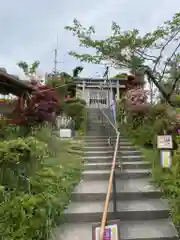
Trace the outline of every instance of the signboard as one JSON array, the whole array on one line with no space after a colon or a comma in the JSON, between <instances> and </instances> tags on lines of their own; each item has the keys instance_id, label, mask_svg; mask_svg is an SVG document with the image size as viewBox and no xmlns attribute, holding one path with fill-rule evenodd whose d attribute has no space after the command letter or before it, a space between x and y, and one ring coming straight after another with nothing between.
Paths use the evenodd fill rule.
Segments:
<instances>
[{"instance_id":1,"label":"signboard","mask_svg":"<svg viewBox=\"0 0 180 240\"><path fill-rule=\"evenodd\" d=\"M104 230L104 239L102 240L120 240L120 221L118 220L111 220L113 221L109 221L106 226ZM101 240L100 237L100 223L96 224L93 224L92 229L92 240Z\"/></svg>"},{"instance_id":2,"label":"signboard","mask_svg":"<svg viewBox=\"0 0 180 240\"><path fill-rule=\"evenodd\" d=\"M171 151L165 150L166 151L161 151L161 164L163 168L170 168L172 164L172 162Z\"/></svg>"},{"instance_id":3,"label":"signboard","mask_svg":"<svg viewBox=\"0 0 180 240\"><path fill-rule=\"evenodd\" d=\"M160 149L171 149L173 148L173 144L172 137L171 135L159 135L161 136L157 136L157 148Z\"/></svg>"}]
</instances>

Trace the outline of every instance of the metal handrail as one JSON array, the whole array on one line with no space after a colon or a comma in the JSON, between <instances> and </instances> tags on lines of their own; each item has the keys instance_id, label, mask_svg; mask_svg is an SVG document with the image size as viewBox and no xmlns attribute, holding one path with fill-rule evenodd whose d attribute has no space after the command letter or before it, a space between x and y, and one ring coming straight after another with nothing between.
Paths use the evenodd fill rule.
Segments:
<instances>
[{"instance_id":1,"label":"metal handrail","mask_svg":"<svg viewBox=\"0 0 180 240\"><path fill-rule=\"evenodd\" d=\"M110 124L114 129L114 131L115 129L117 133L117 128L116 127L112 122L107 115L108 114L104 114L106 113L101 109L100 109L103 114L107 119Z\"/></svg>"},{"instance_id":2,"label":"metal handrail","mask_svg":"<svg viewBox=\"0 0 180 240\"><path fill-rule=\"evenodd\" d=\"M116 127L105 113L101 108L99 108L103 114L107 119L108 121L115 130L117 135L116 136L116 142L113 157L111 169L109 178L108 187L107 191L106 196L104 207L103 213L101 221L100 232L100 240L103 240L104 238L104 232L107 220L107 216L108 208L110 200L110 197L112 189L112 185L114 185L113 181L115 177L115 173L116 161L117 153L119 145L120 133L117 129ZM114 208L116 212L116 201Z\"/></svg>"}]
</instances>

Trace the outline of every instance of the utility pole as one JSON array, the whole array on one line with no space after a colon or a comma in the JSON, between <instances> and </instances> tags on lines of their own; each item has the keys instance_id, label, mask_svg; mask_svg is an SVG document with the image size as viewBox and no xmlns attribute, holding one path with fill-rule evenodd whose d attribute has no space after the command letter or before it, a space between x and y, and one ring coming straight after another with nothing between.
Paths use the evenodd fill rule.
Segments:
<instances>
[{"instance_id":1,"label":"utility pole","mask_svg":"<svg viewBox=\"0 0 180 240\"><path fill-rule=\"evenodd\" d=\"M57 68L58 60L57 62L58 56L58 36L57 39L56 48L54 50L54 73L57 73Z\"/></svg>"},{"instance_id":2,"label":"utility pole","mask_svg":"<svg viewBox=\"0 0 180 240\"><path fill-rule=\"evenodd\" d=\"M54 51L54 72L57 73L57 62L58 64L57 59L58 49L56 48Z\"/></svg>"}]
</instances>

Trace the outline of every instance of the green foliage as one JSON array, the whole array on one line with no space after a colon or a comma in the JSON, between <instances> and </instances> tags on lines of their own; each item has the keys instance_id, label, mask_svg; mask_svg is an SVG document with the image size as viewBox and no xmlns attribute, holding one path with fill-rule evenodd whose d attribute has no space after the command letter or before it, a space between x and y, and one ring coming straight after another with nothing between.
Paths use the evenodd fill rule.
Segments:
<instances>
[{"instance_id":1,"label":"green foliage","mask_svg":"<svg viewBox=\"0 0 180 240\"><path fill-rule=\"evenodd\" d=\"M57 75L53 76L50 76L47 81L47 83L46 83L48 87L53 88L54 88L58 95L58 98L59 96L61 102L63 101L68 92L68 86L66 85L67 83L65 78L60 76L56 76Z\"/></svg>"},{"instance_id":2,"label":"green foliage","mask_svg":"<svg viewBox=\"0 0 180 240\"><path fill-rule=\"evenodd\" d=\"M29 63L22 61L21 61L17 63L17 66L22 69L25 75L27 76L31 76L36 73L38 66L39 68L40 63L41 62L37 61L34 62L30 65L27 64Z\"/></svg>"},{"instance_id":3,"label":"green foliage","mask_svg":"<svg viewBox=\"0 0 180 240\"><path fill-rule=\"evenodd\" d=\"M157 187L159 187L162 191L165 197L169 199L171 216L175 225L176 225L178 231L180 232L180 209L179 205L180 201L180 163L180 149L178 146L178 150L173 151L172 163L172 167L169 169L171 170L163 169L160 163L160 156L159 151L155 148L151 150L152 149L147 149L141 148L142 153L143 153L147 160L151 162L152 164L152 172L153 180ZM179 147L180 140L177 136L176 140Z\"/></svg>"},{"instance_id":4,"label":"green foliage","mask_svg":"<svg viewBox=\"0 0 180 240\"><path fill-rule=\"evenodd\" d=\"M20 138L19 138L15 140L6 141L2 141L0 144L0 184L1 184L9 188L21 188L21 183L23 179L24 182L24 178L26 178L31 175L35 174L41 167L43 163L43 161L47 154L46 151L47 148L45 143L40 142L33 137L29 137L24 139Z\"/></svg>"},{"instance_id":5,"label":"green foliage","mask_svg":"<svg viewBox=\"0 0 180 240\"><path fill-rule=\"evenodd\" d=\"M86 111L85 107L86 103L83 99L75 98L71 98L73 99L68 99L64 101L62 108L63 112L68 116L72 117L75 123L75 128L76 130L80 130L85 131L83 130L86 124L86 119L85 121L86 115Z\"/></svg>"},{"instance_id":6,"label":"green foliage","mask_svg":"<svg viewBox=\"0 0 180 240\"><path fill-rule=\"evenodd\" d=\"M20 138L2 141L0 144L0 186L0 239L12 240L49 240L53 228L62 219L64 209L68 204L73 187L79 181L82 168L82 158L81 143L74 141L61 141L52 136L48 124L44 127L34 129L33 137Z\"/></svg>"},{"instance_id":7,"label":"green foliage","mask_svg":"<svg viewBox=\"0 0 180 240\"><path fill-rule=\"evenodd\" d=\"M112 29L112 35L106 39L100 40L94 39L95 30L93 26L91 26L88 28L83 27L81 23L75 18L72 26L66 26L65 29L72 32L73 35L79 39L80 46L94 48L96 52L94 56L87 54L79 54L75 52L70 52L70 54L79 59L83 61L98 63L104 60L114 60L113 62L117 65L121 67L128 67L132 72L145 62L144 60L153 62L157 66L167 46L171 43L176 42L179 37L180 32L179 29L179 25L180 13L178 13L173 16L172 20L164 22L164 24L157 28L153 31L147 33L143 36L139 34L139 30L135 29L126 31L122 31L120 26L116 22L112 22L111 31ZM159 54L152 56L149 52L152 50L156 50ZM167 59L168 63L170 60L168 57Z\"/></svg>"},{"instance_id":8,"label":"green foliage","mask_svg":"<svg viewBox=\"0 0 180 240\"><path fill-rule=\"evenodd\" d=\"M74 69L73 70L73 77L78 77L79 73L81 73L83 71L83 67L79 66Z\"/></svg>"},{"instance_id":9,"label":"green foliage","mask_svg":"<svg viewBox=\"0 0 180 240\"><path fill-rule=\"evenodd\" d=\"M178 94L172 94L172 95L170 99L173 104L173 106L180 107L180 95Z\"/></svg>"},{"instance_id":10,"label":"green foliage","mask_svg":"<svg viewBox=\"0 0 180 240\"><path fill-rule=\"evenodd\" d=\"M63 102L66 104L77 103L79 103L85 106L86 105L86 101L80 98L69 98L71 99L67 99Z\"/></svg>"},{"instance_id":11,"label":"green foliage","mask_svg":"<svg viewBox=\"0 0 180 240\"><path fill-rule=\"evenodd\" d=\"M0 68L0 72L7 73L7 70L5 68L1 67Z\"/></svg>"},{"instance_id":12,"label":"green foliage","mask_svg":"<svg viewBox=\"0 0 180 240\"><path fill-rule=\"evenodd\" d=\"M94 49L94 55L86 53L79 53L71 51L69 54L81 61L89 62L97 64L107 62L118 68L125 68L134 74L141 70L148 75L148 81L154 83L167 102L174 106L169 99L172 91L169 94L169 87L165 86L161 82L168 75L168 80L171 86L170 89L177 92L177 88L179 91L180 77L178 64L180 57L177 53L180 47L180 13L178 12L173 16L171 20L166 21L151 32L142 35L138 29L131 29L123 32L121 28L116 22L112 22L111 31L111 36L100 40L95 38L96 33L93 26L86 28L76 19L74 19L72 26L66 26L65 29L71 32L79 41L79 46L85 49L90 48ZM168 50L172 48L172 53ZM153 66L150 72L151 68L148 66ZM169 56L166 55L168 51Z\"/></svg>"},{"instance_id":13,"label":"green foliage","mask_svg":"<svg viewBox=\"0 0 180 240\"><path fill-rule=\"evenodd\" d=\"M155 185L159 187L162 191L165 196L169 199L170 205L171 215L174 223L179 231L180 233L180 209L179 205L180 201L180 143L180 137L176 133L177 123L175 117L172 113L171 109L167 105L163 104L157 104L151 106L147 114L143 116L136 116L136 117L129 115L127 118L127 123L121 128L121 132L125 131L124 132L135 144L139 146L141 151L147 160L152 163L152 175ZM167 169L163 169L160 162L160 153L157 149L157 136L165 133L170 134L174 137L173 138L174 147L172 159L172 166L169 170ZM178 108L176 112L180 111Z\"/></svg>"},{"instance_id":14,"label":"green foliage","mask_svg":"<svg viewBox=\"0 0 180 240\"><path fill-rule=\"evenodd\" d=\"M127 73L118 73L120 74L116 74L113 78L123 78L124 79L125 78L126 79L128 75Z\"/></svg>"}]
</instances>

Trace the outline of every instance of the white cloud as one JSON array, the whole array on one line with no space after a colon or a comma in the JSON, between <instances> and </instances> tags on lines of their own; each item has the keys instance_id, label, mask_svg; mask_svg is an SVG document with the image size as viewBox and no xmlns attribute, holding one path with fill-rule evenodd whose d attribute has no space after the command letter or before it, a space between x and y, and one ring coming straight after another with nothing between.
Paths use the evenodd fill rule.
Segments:
<instances>
[{"instance_id":1,"label":"white cloud","mask_svg":"<svg viewBox=\"0 0 180 240\"><path fill-rule=\"evenodd\" d=\"M31 63L34 60L41 60L41 72L50 71L53 66L53 49L55 48L57 34L59 38L59 61L63 61L64 63L59 64L59 68L63 71L71 72L72 68L80 64L78 61L68 56L67 52L72 49L79 49L77 45L78 41L68 32L64 30L64 26L70 24L75 17L85 26L94 25L97 30L98 37L110 34L110 26L112 21L115 21L125 29L137 28L144 32L152 29L166 20L171 18L174 13L180 8L180 0L160 0L162 1L153 0L149 1L139 0L134 1L130 0L99 0L85 1L79 0L75 1L69 0L55 0L51 1L47 0L29 1L18 0L14 1L7 0L1 3L0 28L1 32L0 59L0 66L6 67L10 72L19 73L16 62L20 60L24 60ZM90 64L84 64L85 69L83 75L90 76L94 76L103 71L102 66L97 66Z\"/></svg>"}]
</instances>

